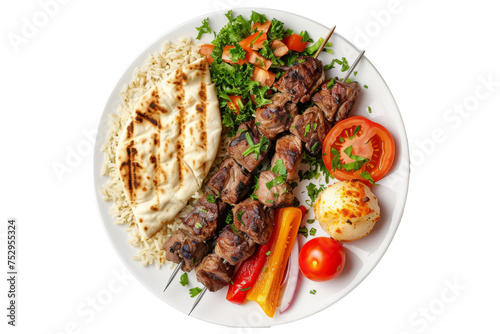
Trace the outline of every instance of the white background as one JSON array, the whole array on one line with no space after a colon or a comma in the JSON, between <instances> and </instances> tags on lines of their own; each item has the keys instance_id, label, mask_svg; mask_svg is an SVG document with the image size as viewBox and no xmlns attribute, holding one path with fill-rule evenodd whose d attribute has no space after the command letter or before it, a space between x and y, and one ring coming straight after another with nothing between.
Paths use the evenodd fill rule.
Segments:
<instances>
[{"instance_id":1,"label":"white background","mask_svg":"<svg viewBox=\"0 0 500 334\"><path fill-rule=\"evenodd\" d=\"M67 1L57 7L45 24L15 47L7 36L20 35L27 21L34 22L48 0L4 2L0 5L1 47L1 163L0 240L1 244L0 331L11 333L119 333L194 331L233 333L269 332L269 329L236 329L217 326L191 318L163 303L127 274L105 235L95 203L92 174L91 139L87 134L95 130L106 101L118 78L140 51L165 32L191 18L224 8L241 7L270 7L300 14L328 26L337 25L337 31L361 48L386 80L399 106L407 131L412 159L410 189L402 222L388 251L373 272L352 292L339 302L314 316L289 324L271 328L273 332L282 333L326 330L332 333L457 333L498 332L500 286L498 236L500 231L497 198L499 153L495 145L498 141L500 74L498 63L500 58L498 9L489 1L376 0L350 1L329 0L313 6L312 2L220 0L214 1ZM6 222L9 217L17 217L19 229L18 327L7 326L6 252ZM83 152L67 173L59 177L53 167L54 163L66 164L70 152L78 149ZM104 294L110 297L90 312L93 301Z\"/></svg>"}]
</instances>

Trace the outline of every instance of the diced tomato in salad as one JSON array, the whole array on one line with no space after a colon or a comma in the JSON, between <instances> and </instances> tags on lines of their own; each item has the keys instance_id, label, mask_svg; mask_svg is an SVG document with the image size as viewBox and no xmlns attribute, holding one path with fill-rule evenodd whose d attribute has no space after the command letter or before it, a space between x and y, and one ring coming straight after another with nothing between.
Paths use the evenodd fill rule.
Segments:
<instances>
[{"instance_id":1,"label":"diced tomato in salad","mask_svg":"<svg viewBox=\"0 0 500 334\"><path fill-rule=\"evenodd\" d=\"M299 52L303 52L306 48L307 42L302 42L302 36L301 36L297 34L293 34L285 38L281 41L288 47L288 49Z\"/></svg>"},{"instance_id":2,"label":"diced tomato in salad","mask_svg":"<svg viewBox=\"0 0 500 334\"><path fill-rule=\"evenodd\" d=\"M271 26L272 22L271 20L267 20L267 21L263 23L255 22L254 22L252 26L252 30L257 29L258 31L262 31L266 33L267 33L269 29Z\"/></svg>"},{"instance_id":3,"label":"diced tomato in salad","mask_svg":"<svg viewBox=\"0 0 500 334\"><path fill-rule=\"evenodd\" d=\"M209 44L205 44L200 47L199 53L206 56L208 60L209 64L211 64L214 60L211 54L216 46Z\"/></svg>"},{"instance_id":4,"label":"diced tomato in salad","mask_svg":"<svg viewBox=\"0 0 500 334\"><path fill-rule=\"evenodd\" d=\"M262 86L266 86L270 87L274 84L276 74L272 72L256 66L255 68L254 66L253 74L251 79L254 81L258 81L260 82Z\"/></svg>"},{"instance_id":5,"label":"diced tomato in salad","mask_svg":"<svg viewBox=\"0 0 500 334\"><path fill-rule=\"evenodd\" d=\"M242 98L242 96L240 95L236 96L232 95L228 95L231 101L227 103L228 107L234 110L235 110L236 114L239 114L240 110L238 103Z\"/></svg>"},{"instance_id":6,"label":"diced tomato in salad","mask_svg":"<svg viewBox=\"0 0 500 334\"><path fill-rule=\"evenodd\" d=\"M226 45L222 53L222 60L228 63L232 64L236 64L243 65L246 61L242 60L244 59L239 59L238 62L234 63L230 54L229 50L235 48L235 46L231 45Z\"/></svg>"},{"instance_id":7,"label":"diced tomato in salad","mask_svg":"<svg viewBox=\"0 0 500 334\"><path fill-rule=\"evenodd\" d=\"M242 48L247 49L259 50L260 49L264 46L264 41L268 40L267 39L267 35L266 32L262 31L257 31L257 32L253 34L239 42L238 43Z\"/></svg>"}]
</instances>

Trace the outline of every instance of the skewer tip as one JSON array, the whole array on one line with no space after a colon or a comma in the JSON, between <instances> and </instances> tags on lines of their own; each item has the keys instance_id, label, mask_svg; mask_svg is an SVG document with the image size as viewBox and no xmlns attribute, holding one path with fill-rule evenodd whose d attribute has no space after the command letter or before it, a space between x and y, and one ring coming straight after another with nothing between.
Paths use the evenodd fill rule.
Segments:
<instances>
[{"instance_id":1,"label":"skewer tip","mask_svg":"<svg viewBox=\"0 0 500 334\"><path fill-rule=\"evenodd\" d=\"M207 290L207 289L205 286L204 288L200 293L197 298L189 313L188 314L189 317L193 311L196 307L203 297Z\"/></svg>"}]
</instances>

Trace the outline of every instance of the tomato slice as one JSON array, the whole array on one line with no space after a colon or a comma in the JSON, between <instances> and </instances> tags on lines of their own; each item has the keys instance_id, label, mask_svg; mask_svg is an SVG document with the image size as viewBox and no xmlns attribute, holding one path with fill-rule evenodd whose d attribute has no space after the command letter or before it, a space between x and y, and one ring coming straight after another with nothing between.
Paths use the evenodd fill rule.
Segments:
<instances>
[{"instance_id":1,"label":"tomato slice","mask_svg":"<svg viewBox=\"0 0 500 334\"><path fill-rule=\"evenodd\" d=\"M373 122L362 116L352 116L335 124L326 137L323 143L323 160L326 167L335 178L341 181L345 181L357 179L370 186L370 181L366 178L367 171L375 183L386 175L393 163L395 151L395 145L392 137L388 130L378 123Z\"/></svg>"},{"instance_id":2,"label":"tomato slice","mask_svg":"<svg viewBox=\"0 0 500 334\"><path fill-rule=\"evenodd\" d=\"M302 36L301 36L297 34L293 34L285 38L281 41L288 47L288 49L299 52L303 52L306 48L307 42L302 42Z\"/></svg>"},{"instance_id":3,"label":"tomato slice","mask_svg":"<svg viewBox=\"0 0 500 334\"><path fill-rule=\"evenodd\" d=\"M200 47L199 53L206 56L208 60L209 64L211 64L214 60L212 56L211 58L211 54L215 47L214 45L209 44L205 44Z\"/></svg>"}]
</instances>

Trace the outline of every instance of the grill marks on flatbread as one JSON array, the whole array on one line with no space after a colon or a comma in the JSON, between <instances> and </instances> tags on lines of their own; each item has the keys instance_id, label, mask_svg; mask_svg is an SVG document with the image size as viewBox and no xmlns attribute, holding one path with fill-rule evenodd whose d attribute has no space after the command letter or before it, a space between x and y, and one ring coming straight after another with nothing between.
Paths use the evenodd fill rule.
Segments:
<instances>
[{"instance_id":1,"label":"grill marks on flatbread","mask_svg":"<svg viewBox=\"0 0 500 334\"><path fill-rule=\"evenodd\" d=\"M200 187L216 156L220 140L221 126L220 114L215 87L211 80L206 59L201 59L174 72L161 83L152 88L138 100L136 106L119 138L117 150L117 162L126 197L132 208L144 237L149 238L165 224L171 221Z\"/></svg>"}]
</instances>

